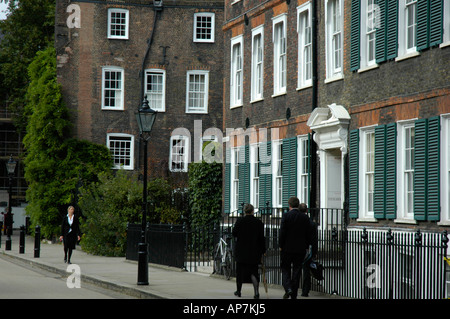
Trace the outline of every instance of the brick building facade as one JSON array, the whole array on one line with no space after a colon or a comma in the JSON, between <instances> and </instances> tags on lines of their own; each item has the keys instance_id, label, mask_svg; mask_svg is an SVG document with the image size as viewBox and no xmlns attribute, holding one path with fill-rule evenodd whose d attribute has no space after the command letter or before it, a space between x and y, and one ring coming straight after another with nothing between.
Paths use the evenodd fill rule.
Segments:
<instances>
[{"instance_id":1,"label":"brick building facade","mask_svg":"<svg viewBox=\"0 0 450 319\"><path fill-rule=\"evenodd\" d=\"M227 128L243 127L239 138L230 137L226 151L228 158L225 171L225 211L232 212L240 208L241 203L250 202L256 206L285 207L289 196L297 196L312 207L348 209L351 224L361 226L417 227L444 228L450 224L450 163L449 130L450 100L449 44L450 36L450 4L445 1L326 0L320 1L274 1L228 1L225 6L226 18L223 29L225 54L224 89L224 123ZM258 134L268 128L268 134Z\"/></svg>"},{"instance_id":2,"label":"brick building facade","mask_svg":"<svg viewBox=\"0 0 450 319\"><path fill-rule=\"evenodd\" d=\"M200 148L203 140L194 140L194 123L200 123L203 129L222 126L222 69L223 51L221 26L223 19L223 1L157 1L129 0L117 2L107 1L62 1L57 1L56 16L56 38L58 79L61 84L64 98L73 115L74 123L74 135L79 138L106 145L110 148L117 168L122 167L129 170L139 170L142 162L139 134L135 113L142 103L143 96L147 97L150 107L159 111L148 145L150 174L154 176L177 176L184 180L188 162L194 160L195 147ZM204 140L215 138L208 136Z\"/></svg>"}]
</instances>

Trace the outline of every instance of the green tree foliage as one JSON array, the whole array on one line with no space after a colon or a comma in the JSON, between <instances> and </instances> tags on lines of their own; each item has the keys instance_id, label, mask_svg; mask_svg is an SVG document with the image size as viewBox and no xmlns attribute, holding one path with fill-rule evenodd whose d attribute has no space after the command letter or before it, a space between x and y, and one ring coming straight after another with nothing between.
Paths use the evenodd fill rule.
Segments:
<instances>
[{"instance_id":1,"label":"green tree foliage","mask_svg":"<svg viewBox=\"0 0 450 319\"><path fill-rule=\"evenodd\" d=\"M189 166L189 199L191 210L191 227L195 228L204 226L216 221L220 218L222 195L222 164L214 162L210 163L204 162L192 163Z\"/></svg>"},{"instance_id":2,"label":"green tree foliage","mask_svg":"<svg viewBox=\"0 0 450 319\"><path fill-rule=\"evenodd\" d=\"M54 41L54 28L55 0L18 0L9 2L9 13L7 19L0 21L0 29L4 36L0 44L0 101L7 99L11 102L11 111L15 112L19 115L15 119L15 123L21 131L24 129L26 124L26 118L21 117L25 101L25 97L29 81L27 69L29 65L33 60L37 52L45 48Z\"/></svg>"},{"instance_id":3,"label":"green tree foliage","mask_svg":"<svg viewBox=\"0 0 450 319\"><path fill-rule=\"evenodd\" d=\"M109 151L104 145L96 145L86 141L80 141L70 138L70 125L69 112L63 103L60 88L56 78L56 61L54 48L50 45L47 49L38 53L28 69L30 82L26 96L25 114L27 115L27 121L26 134L23 141L26 151L25 160L25 177L28 183L27 198L29 204L26 209L27 213L30 217L33 225L40 224L43 235L49 238L59 233L59 226L66 207L70 204L74 204L77 186L81 184L87 184L96 180L96 175L102 171L109 170L112 164Z\"/></svg>"}]
</instances>

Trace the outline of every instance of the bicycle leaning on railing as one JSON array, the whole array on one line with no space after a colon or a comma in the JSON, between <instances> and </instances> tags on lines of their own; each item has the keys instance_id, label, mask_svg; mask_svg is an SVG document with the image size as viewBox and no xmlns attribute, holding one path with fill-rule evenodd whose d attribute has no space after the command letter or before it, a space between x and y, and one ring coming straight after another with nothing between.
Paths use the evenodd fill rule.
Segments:
<instances>
[{"instance_id":1,"label":"bicycle leaning on railing","mask_svg":"<svg viewBox=\"0 0 450 319\"><path fill-rule=\"evenodd\" d=\"M227 242L228 239L232 239L230 235L225 235L225 241L222 237L216 246L214 253L213 273L218 274L222 274L228 281L231 275L232 269L232 250Z\"/></svg>"}]
</instances>

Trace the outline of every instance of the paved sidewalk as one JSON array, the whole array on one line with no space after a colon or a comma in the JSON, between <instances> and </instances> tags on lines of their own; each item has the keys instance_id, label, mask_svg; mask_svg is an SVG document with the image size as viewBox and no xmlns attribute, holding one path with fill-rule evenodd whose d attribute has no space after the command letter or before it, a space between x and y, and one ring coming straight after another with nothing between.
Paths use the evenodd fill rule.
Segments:
<instances>
[{"instance_id":1,"label":"paved sidewalk","mask_svg":"<svg viewBox=\"0 0 450 319\"><path fill-rule=\"evenodd\" d=\"M83 252L78 245L72 256L72 263L78 265L81 271L81 284L87 282L115 291L139 298L170 299L232 299L236 301L248 298L253 298L253 289L251 284L244 284L242 290L242 298L235 297L233 293L236 288L234 279L227 280L203 273L187 272L179 269L157 265L149 264L149 286L137 286L137 262L127 260L123 257L110 257L96 256ZM0 253L3 258L12 258L26 263L34 267L41 268L59 274L65 278L72 273L67 272L67 265L63 260L63 248L62 244L41 243L40 258L34 258L34 237L26 236L24 254L19 254L19 230L14 230L12 237L12 247L11 251L5 251L6 236L2 234ZM284 292L281 286L270 286L267 295L261 283L260 288L260 299L282 299ZM335 297L311 292L310 297L305 299L329 299Z\"/></svg>"}]
</instances>

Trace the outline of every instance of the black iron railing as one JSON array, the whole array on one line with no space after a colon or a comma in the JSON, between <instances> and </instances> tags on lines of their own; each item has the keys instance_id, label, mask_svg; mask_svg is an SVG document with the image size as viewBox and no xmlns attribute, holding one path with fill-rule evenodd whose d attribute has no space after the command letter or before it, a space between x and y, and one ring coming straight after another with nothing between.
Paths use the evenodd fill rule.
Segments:
<instances>
[{"instance_id":1,"label":"black iron railing","mask_svg":"<svg viewBox=\"0 0 450 319\"><path fill-rule=\"evenodd\" d=\"M443 233L384 229L347 228L344 211L340 209L314 209L308 211L309 216L318 223L318 254L316 259L324 265L324 280L320 281L312 280L312 290L332 294L353 298L376 299L439 299L447 297L445 265L448 244L447 231ZM193 229L185 225L149 225L147 237L149 242L149 261L182 268L188 271L197 271L201 268L205 271L212 272L214 249L220 238L229 238L234 224L241 215L241 210L228 214L224 214L219 222L199 228ZM257 210L255 216L264 222L267 253L265 259L266 278L269 284L281 285L280 253L278 244L281 218L285 208L267 208ZM133 250L137 250L137 243L133 246L133 237L139 238L140 227L130 226L128 230L128 241L127 258L132 259ZM228 243L233 247L233 240Z\"/></svg>"}]
</instances>

